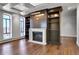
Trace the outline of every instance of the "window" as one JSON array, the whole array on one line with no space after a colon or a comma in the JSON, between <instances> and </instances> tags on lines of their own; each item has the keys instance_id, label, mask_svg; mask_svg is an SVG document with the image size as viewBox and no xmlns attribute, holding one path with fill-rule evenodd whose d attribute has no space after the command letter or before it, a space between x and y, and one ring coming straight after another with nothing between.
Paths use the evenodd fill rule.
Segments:
<instances>
[{"instance_id":1,"label":"window","mask_svg":"<svg viewBox=\"0 0 79 59\"><path fill-rule=\"evenodd\" d=\"M24 36L25 34L25 18L21 16L20 19L20 30L21 36Z\"/></svg>"},{"instance_id":2,"label":"window","mask_svg":"<svg viewBox=\"0 0 79 59\"><path fill-rule=\"evenodd\" d=\"M5 14L3 14L3 35L4 39L8 39L11 38L12 30L12 26L11 19L11 15Z\"/></svg>"},{"instance_id":3,"label":"window","mask_svg":"<svg viewBox=\"0 0 79 59\"><path fill-rule=\"evenodd\" d=\"M6 34L10 34L10 16L8 15L3 15L3 33Z\"/></svg>"}]
</instances>

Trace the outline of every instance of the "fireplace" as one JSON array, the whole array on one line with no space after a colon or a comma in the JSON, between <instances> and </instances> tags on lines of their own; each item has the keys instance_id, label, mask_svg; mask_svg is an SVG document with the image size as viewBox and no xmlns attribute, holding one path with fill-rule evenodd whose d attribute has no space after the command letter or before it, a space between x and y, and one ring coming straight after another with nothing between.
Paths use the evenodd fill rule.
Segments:
<instances>
[{"instance_id":1,"label":"fireplace","mask_svg":"<svg viewBox=\"0 0 79 59\"><path fill-rule=\"evenodd\" d=\"M29 31L29 42L33 42L34 43L46 45L46 29L42 28L30 28Z\"/></svg>"},{"instance_id":2,"label":"fireplace","mask_svg":"<svg viewBox=\"0 0 79 59\"><path fill-rule=\"evenodd\" d=\"M42 42L42 32L33 32L33 40L36 41Z\"/></svg>"}]
</instances>

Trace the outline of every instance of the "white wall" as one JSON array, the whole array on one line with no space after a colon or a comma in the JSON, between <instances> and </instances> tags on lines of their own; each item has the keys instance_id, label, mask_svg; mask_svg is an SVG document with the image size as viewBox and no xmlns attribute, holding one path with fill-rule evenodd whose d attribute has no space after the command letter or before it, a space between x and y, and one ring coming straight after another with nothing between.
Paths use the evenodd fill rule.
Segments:
<instances>
[{"instance_id":1,"label":"white wall","mask_svg":"<svg viewBox=\"0 0 79 59\"><path fill-rule=\"evenodd\" d=\"M79 47L79 5L77 8L77 44Z\"/></svg>"},{"instance_id":2,"label":"white wall","mask_svg":"<svg viewBox=\"0 0 79 59\"><path fill-rule=\"evenodd\" d=\"M2 12L0 12L0 42L3 38L3 27L2 20L3 22L2 17Z\"/></svg>"},{"instance_id":3,"label":"white wall","mask_svg":"<svg viewBox=\"0 0 79 59\"><path fill-rule=\"evenodd\" d=\"M15 38L20 38L20 26L19 19L20 19L18 14L13 14L12 21L12 37Z\"/></svg>"},{"instance_id":4,"label":"white wall","mask_svg":"<svg viewBox=\"0 0 79 59\"><path fill-rule=\"evenodd\" d=\"M70 9L69 11L67 7L64 7L62 13L61 11L61 15L59 16L61 16L60 21L60 35L62 36L75 37L76 37L76 9Z\"/></svg>"}]
</instances>

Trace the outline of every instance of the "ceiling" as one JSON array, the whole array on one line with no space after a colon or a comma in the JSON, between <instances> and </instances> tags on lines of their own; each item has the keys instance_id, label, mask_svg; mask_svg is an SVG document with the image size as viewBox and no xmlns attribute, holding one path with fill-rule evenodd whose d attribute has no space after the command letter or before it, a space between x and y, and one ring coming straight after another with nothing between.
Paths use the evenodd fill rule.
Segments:
<instances>
[{"instance_id":1,"label":"ceiling","mask_svg":"<svg viewBox=\"0 0 79 59\"><path fill-rule=\"evenodd\" d=\"M71 9L77 8L77 5L79 4L75 3L0 3L0 9L11 12L23 15L25 15L31 12L43 9L51 8L59 6L63 6L61 7L65 8L65 10L68 9L70 10Z\"/></svg>"}]
</instances>

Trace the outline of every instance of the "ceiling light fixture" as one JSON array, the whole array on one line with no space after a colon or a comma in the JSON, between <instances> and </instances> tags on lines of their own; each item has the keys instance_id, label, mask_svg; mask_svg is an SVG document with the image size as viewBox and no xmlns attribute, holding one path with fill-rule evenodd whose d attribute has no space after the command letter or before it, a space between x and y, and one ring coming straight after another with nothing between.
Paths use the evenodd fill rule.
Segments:
<instances>
[{"instance_id":1,"label":"ceiling light fixture","mask_svg":"<svg viewBox=\"0 0 79 59\"><path fill-rule=\"evenodd\" d=\"M58 17L59 15L58 14L54 14L54 17Z\"/></svg>"},{"instance_id":2,"label":"ceiling light fixture","mask_svg":"<svg viewBox=\"0 0 79 59\"><path fill-rule=\"evenodd\" d=\"M37 14L39 15L35 15L35 17L45 16L43 15L45 14Z\"/></svg>"}]
</instances>

